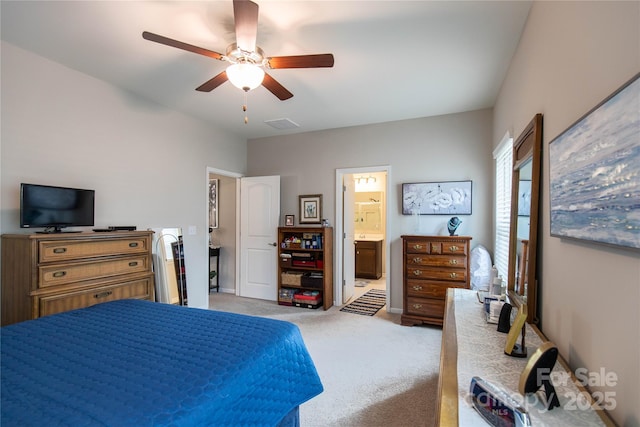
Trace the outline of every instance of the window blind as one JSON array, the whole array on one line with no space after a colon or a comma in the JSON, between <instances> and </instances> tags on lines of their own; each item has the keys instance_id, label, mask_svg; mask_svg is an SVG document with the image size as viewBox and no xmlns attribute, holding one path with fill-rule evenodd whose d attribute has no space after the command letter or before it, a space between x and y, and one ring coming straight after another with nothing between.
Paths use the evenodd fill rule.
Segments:
<instances>
[{"instance_id":1,"label":"window blind","mask_svg":"<svg viewBox=\"0 0 640 427\"><path fill-rule=\"evenodd\" d=\"M508 272L511 204L511 187L513 163L513 140L507 132L493 154L495 161L495 222L494 263L499 273L506 281Z\"/></svg>"}]
</instances>

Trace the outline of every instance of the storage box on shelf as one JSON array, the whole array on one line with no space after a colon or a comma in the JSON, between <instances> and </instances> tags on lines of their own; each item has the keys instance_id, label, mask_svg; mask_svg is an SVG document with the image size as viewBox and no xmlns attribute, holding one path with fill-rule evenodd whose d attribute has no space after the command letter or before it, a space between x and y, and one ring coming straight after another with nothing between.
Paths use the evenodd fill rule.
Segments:
<instances>
[{"instance_id":1,"label":"storage box on shelf","mask_svg":"<svg viewBox=\"0 0 640 427\"><path fill-rule=\"evenodd\" d=\"M321 306L326 310L333 305L333 229L329 227L281 227L277 230L279 235L278 266L278 303L282 305L291 305L308 308L317 308Z\"/></svg>"},{"instance_id":2,"label":"storage box on shelf","mask_svg":"<svg viewBox=\"0 0 640 427\"><path fill-rule=\"evenodd\" d=\"M320 291L297 291L293 296L293 305L300 307L315 309L320 307L322 304L322 295Z\"/></svg>"}]
</instances>

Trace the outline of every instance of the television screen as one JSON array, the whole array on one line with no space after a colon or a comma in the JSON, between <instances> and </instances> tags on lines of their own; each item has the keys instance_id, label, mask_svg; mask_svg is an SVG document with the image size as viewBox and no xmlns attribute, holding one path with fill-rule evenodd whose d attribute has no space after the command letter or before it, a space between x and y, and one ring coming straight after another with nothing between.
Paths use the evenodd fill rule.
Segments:
<instances>
[{"instance_id":1,"label":"television screen","mask_svg":"<svg viewBox=\"0 0 640 427\"><path fill-rule=\"evenodd\" d=\"M81 226L94 226L94 208L95 190L90 190L21 183L20 195L20 228L40 227L49 228L59 233L63 227Z\"/></svg>"}]
</instances>

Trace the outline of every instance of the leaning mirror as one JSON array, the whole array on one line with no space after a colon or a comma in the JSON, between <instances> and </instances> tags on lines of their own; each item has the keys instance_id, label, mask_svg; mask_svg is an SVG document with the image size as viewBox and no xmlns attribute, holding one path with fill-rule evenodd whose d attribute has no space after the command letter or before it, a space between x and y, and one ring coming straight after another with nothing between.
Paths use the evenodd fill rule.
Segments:
<instances>
[{"instance_id":1,"label":"leaning mirror","mask_svg":"<svg viewBox=\"0 0 640 427\"><path fill-rule=\"evenodd\" d=\"M161 228L153 229L154 233L153 249L155 278L156 286L156 299L158 302L182 305L187 305L186 276L186 272L184 266L184 249L182 237L182 229L177 228Z\"/></svg>"},{"instance_id":2,"label":"leaning mirror","mask_svg":"<svg viewBox=\"0 0 640 427\"><path fill-rule=\"evenodd\" d=\"M527 307L527 323L538 323L536 262L539 209L540 169L541 162L542 114L537 114L514 143L513 154L513 165L509 254L509 267L507 283L511 302L518 307L525 303Z\"/></svg>"}]
</instances>

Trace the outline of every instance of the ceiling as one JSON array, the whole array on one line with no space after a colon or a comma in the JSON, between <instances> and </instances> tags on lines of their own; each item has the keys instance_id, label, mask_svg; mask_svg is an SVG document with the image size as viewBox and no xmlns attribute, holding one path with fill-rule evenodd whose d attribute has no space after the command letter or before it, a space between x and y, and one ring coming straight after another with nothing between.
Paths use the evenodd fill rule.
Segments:
<instances>
[{"instance_id":1,"label":"ceiling","mask_svg":"<svg viewBox=\"0 0 640 427\"><path fill-rule=\"evenodd\" d=\"M334 68L268 70L269 74L295 95L292 99L280 101L262 86L248 93L248 124L244 124L244 93L227 82L209 93L198 92L194 89L225 69L227 63L142 39L144 30L222 53L235 41L232 1L13 1L1 0L2 40L149 99L169 108L211 123L218 128L246 139L439 115L492 107L519 40L531 5L530 1L282 1L259 0L258 45L270 56L334 53ZM276 130L263 122L286 117L300 126L296 129Z\"/></svg>"}]
</instances>

